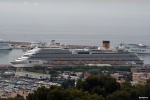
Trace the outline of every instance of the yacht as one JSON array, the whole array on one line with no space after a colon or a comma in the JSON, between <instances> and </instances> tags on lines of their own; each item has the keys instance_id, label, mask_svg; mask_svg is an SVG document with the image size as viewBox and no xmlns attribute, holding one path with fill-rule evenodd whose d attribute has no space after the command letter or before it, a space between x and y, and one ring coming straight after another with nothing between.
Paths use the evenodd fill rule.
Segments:
<instances>
[{"instance_id":1,"label":"yacht","mask_svg":"<svg viewBox=\"0 0 150 100\"><path fill-rule=\"evenodd\" d=\"M8 44L10 43L5 41L1 39L0 40L0 50L11 50L12 48L10 44Z\"/></svg>"},{"instance_id":2,"label":"yacht","mask_svg":"<svg viewBox=\"0 0 150 100\"><path fill-rule=\"evenodd\" d=\"M128 52L140 54L149 54L150 52L150 47L146 45L140 44L128 44L123 43L119 44L120 45L116 48L119 50L126 50Z\"/></svg>"}]
</instances>

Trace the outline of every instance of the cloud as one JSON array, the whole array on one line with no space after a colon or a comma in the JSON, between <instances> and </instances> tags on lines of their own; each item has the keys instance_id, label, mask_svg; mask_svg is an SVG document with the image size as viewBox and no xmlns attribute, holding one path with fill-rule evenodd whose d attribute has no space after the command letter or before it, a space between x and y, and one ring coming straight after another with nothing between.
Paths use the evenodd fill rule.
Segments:
<instances>
[{"instance_id":1,"label":"cloud","mask_svg":"<svg viewBox=\"0 0 150 100\"><path fill-rule=\"evenodd\" d=\"M35 6L38 6L39 4L40 3L36 2L32 4Z\"/></svg>"},{"instance_id":2,"label":"cloud","mask_svg":"<svg viewBox=\"0 0 150 100\"><path fill-rule=\"evenodd\" d=\"M30 3L26 1L22 3L24 4L22 5L28 5Z\"/></svg>"},{"instance_id":3,"label":"cloud","mask_svg":"<svg viewBox=\"0 0 150 100\"><path fill-rule=\"evenodd\" d=\"M28 5L37 6L41 3L37 2L30 2L26 1L22 3L24 6L30 6Z\"/></svg>"}]
</instances>

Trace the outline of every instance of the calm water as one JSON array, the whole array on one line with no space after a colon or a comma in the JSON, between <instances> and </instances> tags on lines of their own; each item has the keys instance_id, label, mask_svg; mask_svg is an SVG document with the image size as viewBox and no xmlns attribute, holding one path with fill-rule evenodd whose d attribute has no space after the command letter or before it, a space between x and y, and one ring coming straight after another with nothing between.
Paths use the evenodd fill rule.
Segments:
<instances>
[{"instance_id":1,"label":"calm water","mask_svg":"<svg viewBox=\"0 0 150 100\"><path fill-rule=\"evenodd\" d=\"M111 44L111 46L115 47L121 43L134 43L141 44L150 45L150 38L149 40L150 34L146 33L137 33L137 31L133 32L134 33L130 32L125 33L123 30L122 33L115 33L115 31L112 31L112 33L103 33L99 31L95 32L90 32L80 31L76 32L70 31L71 32L66 31L58 32L47 32L43 30L43 32L36 31L38 32L36 33L32 32L34 33L29 34L27 30L27 33L25 34L17 34L19 33L14 34L12 30L12 32L11 34L5 33L7 34L2 33L0 34L0 38L7 40L16 41L23 41L32 42L37 41L50 42L52 40L56 40L56 42L58 42L66 44L73 44L86 45L90 45L101 46L103 40L110 40Z\"/></svg>"},{"instance_id":2,"label":"calm water","mask_svg":"<svg viewBox=\"0 0 150 100\"><path fill-rule=\"evenodd\" d=\"M0 50L0 64L10 64L10 61L12 61L17 58L21 56L23 53L23 51L18 49L13 49L15 50Z\"/></svg>"}]
</instances>

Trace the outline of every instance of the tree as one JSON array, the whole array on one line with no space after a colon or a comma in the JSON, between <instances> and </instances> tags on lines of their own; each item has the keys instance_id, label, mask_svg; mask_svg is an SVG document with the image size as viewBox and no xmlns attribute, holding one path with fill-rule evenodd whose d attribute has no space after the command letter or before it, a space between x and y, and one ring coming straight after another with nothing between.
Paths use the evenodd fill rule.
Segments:
<instances>
[{"instance_id":1,"label":"tree","mask_svg":"<svg viewBox=\"0 0 150 100\"><path fill-rule=\"evenodd\" d=\"M46 100L47 99L47 95L48 89L44 87L42 87L38 88L35 92L34 90L34 93L30 93L27 97L27 100Z\"/></svg>"},{"instance_id":2,"label":"tree","mask_svg":"<svg viewBox=\"0 0 150 100\"><path fill-rule=\"evenodd\" d=\"M67 79L65 79L63 83L60 85L65 89L66 89L70 87L74 87L75 85L75 80Z\"/></svg>"},{"instance_id":3,"label":"tree","mask_svg":"<svg viewBox=\"0 0 150 100\"><path fill-rule=\"evenodd\" d=\"M117 91L107 96L106 100L132 100L134 99L130 99L129 94L127 92L123 91Z\"/></svg>"},{"instance_id":4,"label":"tree","mask_svg":"<svg viewBox=\"0 0 150 100\"><path fill-rule=\"evenodd\" d=\"M44 87L38 88L38 90L34 91L34 93L28 95L27 100L104 100L104 98L103 97L96 94L92 94L92 95L87 92L85 92L81 90L77 90L76 88L72 88L66 89L66 90L61 87L57 86L52 86L48 89L47 89Z\"/></svg>"},{"instance_id":5,"label":"tree","mask_svg":"<svg viewBox=\"0 0 150 100\"><path fill-rule=\"evenodd\" d=\"M117 83L115 79L109 76L92 76L88 77L85 81L78 81L76 86L78 89L82 89L84 91L88 91L88 92L93 94L96 93L99 95L101 95L105 97L108 95L106 94L110 94L120 89L120 84L118 82Z\"/></svg>"}]
</instances>

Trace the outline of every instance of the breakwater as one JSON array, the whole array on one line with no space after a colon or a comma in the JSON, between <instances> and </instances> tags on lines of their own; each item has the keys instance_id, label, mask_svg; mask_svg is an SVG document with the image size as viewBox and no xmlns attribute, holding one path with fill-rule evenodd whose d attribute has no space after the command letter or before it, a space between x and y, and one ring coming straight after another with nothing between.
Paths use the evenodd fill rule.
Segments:
<instances>
[{"instance_id":1,"label":"breakwater","mask_svg":"<svg viewBox=\"0 0 150 100\"><path fill-rule=\"evenodd\" d=\"M13 41L9 41L9 42L11 45L13 49L30 49L30 47L32 43L30 42L21 42ZM64 46L71 49L82 49L86 48L93 49L97 49L98 47L99 46L95 46L81 45L73 45L69 44Z\"/></svg>"}]
</instances>

